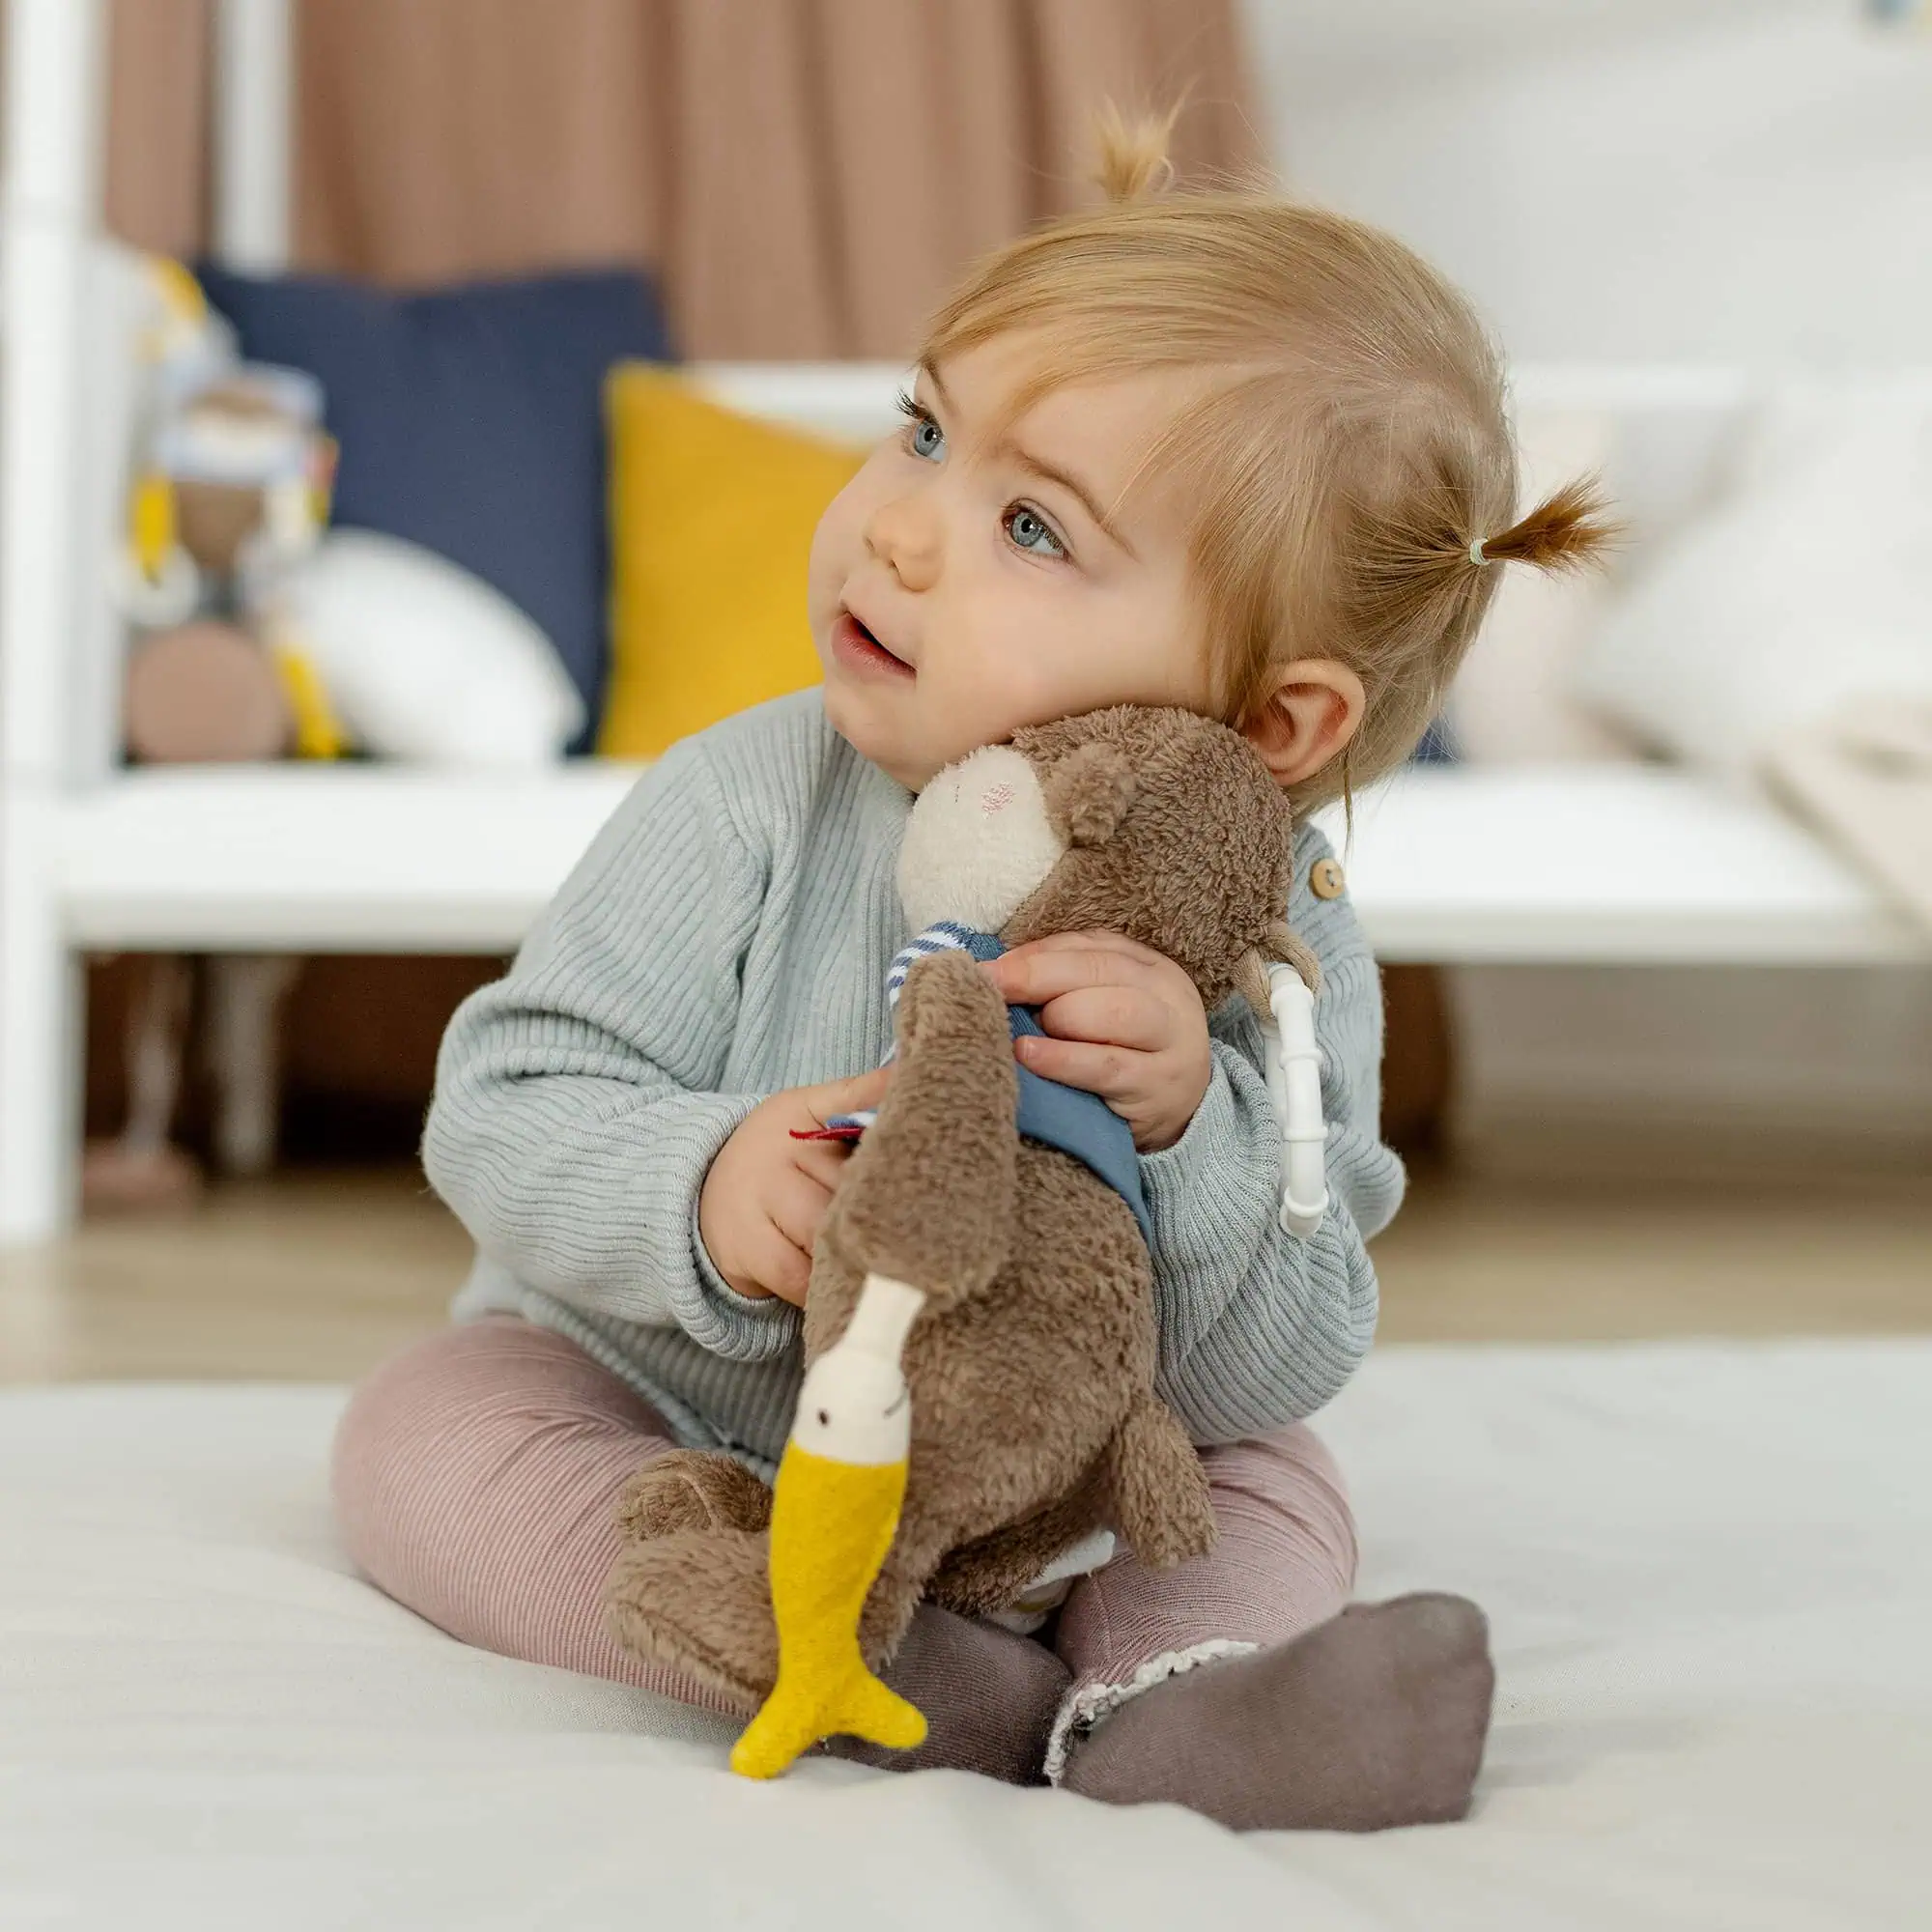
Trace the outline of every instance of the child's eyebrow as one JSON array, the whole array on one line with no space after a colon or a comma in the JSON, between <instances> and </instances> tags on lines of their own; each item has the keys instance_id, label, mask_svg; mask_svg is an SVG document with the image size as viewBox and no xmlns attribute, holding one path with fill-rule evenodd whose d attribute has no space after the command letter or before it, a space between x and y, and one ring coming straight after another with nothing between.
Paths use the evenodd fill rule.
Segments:
<instances>
[{"instance_id":1,"label":"child's eyebrow","mask_svg":"<svg viewBox=\"0 0 1932 1932\"><path fill-rule=\"evenodd\" d=\"M1073 473L1032 453L1009 433L997 438L989 453L1006 456L1036 476L1064 488L1076 498L1098 528L1131 558L1138 562L1138 554L1115 520L1100 507L1097 494ZM937 368L930 360L922 360L920 366L949 412L956 412L954 404Z\"/></svg>"},{"instance_id":2,"label":"child's eyebrow","mask_svg":"<svg viewBox=\"0 0 1932 1932\"><path fill-rule=\"evenodd\" d=\"M1094 492L1072 473L1035 455L1009 435L1000 438L994 446L996 452L1005 454L1022 468L1042 479L1064 488L1077 499L1099 529L1130 557L1138 561L1137 554L1117 524L1100 507Z\"/></svg>"}]
</instances>

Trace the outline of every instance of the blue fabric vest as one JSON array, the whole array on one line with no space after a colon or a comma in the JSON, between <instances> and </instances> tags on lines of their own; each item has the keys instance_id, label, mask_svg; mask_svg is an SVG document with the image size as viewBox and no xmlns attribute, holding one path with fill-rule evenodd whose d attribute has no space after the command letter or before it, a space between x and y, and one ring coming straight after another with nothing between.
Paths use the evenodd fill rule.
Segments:
<instances>
[{"instance_id":1,"label":"blue fabric vest","mask_svg":"<svg viewBox=\"0 0 1932 1932\"><path fill-rule=\"evenodd\" d=\"M1151 1221L1141 1183L1137 1152L1129 1126L1095 1094L1043 1077L1015 1063L1018 1090L1016 1123L1022 1136L1072 1155L1118 1192L1132 1209L1144 1237L1151 1242ZM962 950L980 962L996 958L1007 950L995 936L948 923L923 935L895 959L890 984L895 1000L907 971L923 954L945 950ZM1016 1005L1008 1008L1012 1037L1046 1036L1034 1009ZM846 1119L862 1128L869 1117L854 1116ZM845 1122L833 1122L835 1131Z\"/></svg>"},{"instance_id":2,"label":"blue fabric vest","mask_svg":"<svg viewBox=\"0 0 1932 1932\"><path fill-rule=\"evenodd\" d=\"M1129 1125L1095 1094L1043 1077L1015 1063L1018 1085L1017 1126L1023 1136L1074 1156L1122 1195L1133 1211L1144 1237L1151 1242L1151 1220L1142 1188L1137 1153ZM1046 1036L1035 1009L1014 1004L1008 1009L1012 1037ZM977 960L991 960L1007 950L995 936L973 931L964 946Z\"/></svg>"}]
</instances>

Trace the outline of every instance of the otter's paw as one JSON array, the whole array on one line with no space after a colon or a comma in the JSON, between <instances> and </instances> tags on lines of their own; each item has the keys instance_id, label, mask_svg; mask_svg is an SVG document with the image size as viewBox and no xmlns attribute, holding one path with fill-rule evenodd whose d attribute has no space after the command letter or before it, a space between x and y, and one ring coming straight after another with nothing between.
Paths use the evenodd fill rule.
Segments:
<instances>
[{"instance_id":1,"label":"otter's paw","mask_svg":"<svg viewBox=\"0 0 1932 1932\"><path fill-rule=\"evenodd\" d=\"M758 1533L769 1524L772 1492L745 1466L727 1456L696 1450L675 1450L649 1461L629 1479L620 1495L616 1515L619 1525L632 1541L649 1541L682 1530L737 1530Z\"/></svg>"},{"instance_id":2,"label":"otter's paw","mask_svg":"<svg viewBox=\"0 0 1932 1932\"><path fill-rule=\"evenodd\" d=\"M639 1656L674 1668L716 1690L748 1713L755 1710L774 1686L778 1665L778 1641L768 1584L768 1538L751 1531L684 1529L621 1550L606 1581L605 1600L609 1626L616 1640Z\"/></svg>"}]
</instances>

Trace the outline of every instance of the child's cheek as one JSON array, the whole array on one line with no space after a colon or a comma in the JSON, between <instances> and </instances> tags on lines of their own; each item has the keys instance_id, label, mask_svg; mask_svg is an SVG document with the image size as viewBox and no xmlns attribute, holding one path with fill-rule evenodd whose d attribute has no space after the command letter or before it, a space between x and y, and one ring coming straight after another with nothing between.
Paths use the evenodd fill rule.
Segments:
<instances>
[{"instance_id":1,"label":"child's cheek","mask_svg":"<svg viewBox=\"0 0 1932 1932\"><path fill-rule=\"evenodd\" d=\"M1020 726L1047 723L1070 713L1067 705L1065 668L1057 640L1048 629L1035 637L1017 637L1004 631L985 663L986 684L1002 715L1000 738Z\"/></svg>"},{"instance_id":2,"label":"child's cheek","mask_svg":"<svg viewBox=\"0 0 1932 1932\"><path fill-rule=\"evenodd\" d=\"M814 531L808 564L808 613L814 634L821 645L848 571L843 559L850 554L848 529L841 516L841 498L835 498L822 514Z\"/></svg>"},{"instance_id":3,"label":"child's cheek","mask_svg":"<svg viewBox=\"0 0 1932 1932\"><path fill-rule=\"evenodd\" d=\"M875 458L865 464L824 509L814 530L808 566L808 603L810 621L821 643L848 582L865 559L865 528L882 490Z\"/></svg>"}]
</instances>

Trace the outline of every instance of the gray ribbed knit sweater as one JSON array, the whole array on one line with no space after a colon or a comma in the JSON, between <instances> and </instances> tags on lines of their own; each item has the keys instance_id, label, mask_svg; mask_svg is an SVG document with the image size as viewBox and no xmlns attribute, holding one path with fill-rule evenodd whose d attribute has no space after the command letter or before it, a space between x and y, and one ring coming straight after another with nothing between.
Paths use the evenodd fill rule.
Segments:
<instances>
[{"instance_id":1,"label":"gray ribbed knit sweater","mask_svg":"<svg viewBox=\"0 0 1932 1932\"><path fill-rule=\"evenodd\" d=\"M780 1090L856 1074L878 1065L891 1038L885 972L908 935L895 887L895 864L911 796L837 736L814 691L758 707L675 747L646 773L560 891L505 977L463 1005L443 1040L423 1151L428 1176L478 1243L478 1262L452 1313L515 1312L568 1335L646 1396L687 1444L727 1448L768 1474L787 1435L801 1371L798 1313L783 1302L741 1297L719 1277L696 1236L696 1200L711 1158L758 1099ZM1377 1314L1377 1281L1363 1244L1399 1207L1404 1172L1378 1136L1381 1014L1376 967L1346 899L1318 899L1306 882L1326 842L1310 827L1298 837L1290 921L1321 960L1325 982L1317 1006L1332 1209L1306 1243L1278 1230L1279 1136L1261 1070L1259 1027L1238 999L1212 1015L1214 1075L1181 1141L1140 1161L1153 1233L1162 1390L1201 1444L1230 1440L1310 1414L1339 1390L1370 1345Z\"/></svg>"}]
</instances>

